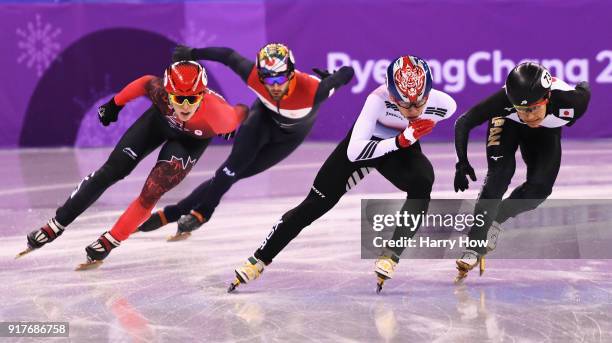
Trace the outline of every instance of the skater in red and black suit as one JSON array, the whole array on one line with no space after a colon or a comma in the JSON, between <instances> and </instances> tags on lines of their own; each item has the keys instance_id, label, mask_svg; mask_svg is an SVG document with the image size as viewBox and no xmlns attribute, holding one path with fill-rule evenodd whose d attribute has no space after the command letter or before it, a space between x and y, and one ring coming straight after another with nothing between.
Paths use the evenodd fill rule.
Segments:
<instances>
[{"instance_id":1,"label":"skater in red and black suit","mask_svg":"<svg viewBox=\"0 0 612 343\"><path fill-rule=\"evenodd\" d=\"M295 69L293 54L284 44L272 43L263 47L257 55L256 63L242 56L230 48L214 47L195 49L180 46L175 50L174 59L200 59L216 61L225 64L237 73L258 98L251 107L248 118L237 133L230 156L217 170L214 177L204 182L184 199L153 214L138 230L149 231L155 230L168 223L178 221L178 232L169 240L180 240L188 237L191 232L210 219L221 198L237 181L260 173L277 164L289 155L302 143L314 124L320 104L333 94L334 90L346 84L352 79L354 72L351 67L343 67L331 74L325 71L314 69L321 79Z\"/></svg>"},{"instance_id":2,"label":"skater in red and black suit","mask_svg":"<svg viewBox=\"0 0 612 343\"><path fill-rule=\"evenodd\" d=\"M140 194L130 205L111 229L85 249L90 264L98 264L145 220L161 196L182 181L202 154L213 136L232 132L245 118L248 108L244 105L231 106L218 94L207 88L207 77L204 68L195 61L179 61L167 68L163 79L152 76L144 76L132 82L98 110L99 119L105 127L118 119L118 113L128 101L146 94L154 103L124 134L102 167L85 177L62 206L57 209L56 216L50 219L43 227L27 235L28 248L24 253L41 247L61 235L67 226L98 199L111 185L129 175L141 160L158 147L162 146L157 162L151 171Z\"/></svg>"}]
</instances>

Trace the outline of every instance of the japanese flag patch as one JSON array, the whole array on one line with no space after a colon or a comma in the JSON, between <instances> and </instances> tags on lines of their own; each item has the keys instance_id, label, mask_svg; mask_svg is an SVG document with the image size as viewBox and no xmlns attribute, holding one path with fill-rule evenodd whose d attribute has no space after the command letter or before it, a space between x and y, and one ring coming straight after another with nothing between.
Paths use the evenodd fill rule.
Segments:
<instances>
[{"instance_id":1,"label":"japanese flag patch","mask_svg":"<svg viewBox=\"0 0 612 343\"><path fill-rule=\"evenodd\" d=\"M559 109L559 117L562 118L567 118L569 119L574 118L574 109L572 108L568 108L570 109Z\"/></svg>"}]
</instances>

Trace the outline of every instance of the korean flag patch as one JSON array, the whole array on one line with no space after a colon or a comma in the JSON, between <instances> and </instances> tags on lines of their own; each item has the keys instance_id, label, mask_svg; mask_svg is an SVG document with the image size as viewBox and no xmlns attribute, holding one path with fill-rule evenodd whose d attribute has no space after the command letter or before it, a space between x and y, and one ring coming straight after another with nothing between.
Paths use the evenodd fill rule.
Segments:
<instances>
[{"instance_id":1,"label":"korean flag patch","mask_svg":"<svg viewBox=\"0 0 612 343\"><path fill-rule=\"evenodd\" d=\"M570 119L574 118L574 109L572 108L568 108L570 109L559 109L559 117L562 118Z\"/></svg>"}]
</instances>

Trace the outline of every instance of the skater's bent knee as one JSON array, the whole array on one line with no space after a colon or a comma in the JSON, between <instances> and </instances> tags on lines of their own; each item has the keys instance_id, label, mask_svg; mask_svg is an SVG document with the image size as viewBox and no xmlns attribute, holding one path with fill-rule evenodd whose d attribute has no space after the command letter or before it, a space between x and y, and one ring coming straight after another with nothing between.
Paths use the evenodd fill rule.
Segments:
<instances>
[{"instance_id":1,"label":"skater's bent knee","mask_svg":"<svg viewBox=\"0 0 612 343\"><path fill-rule=\"evenodd\" d=\"M155 166L149 175L142 190L139 198L142 205L147 208L154 206L161 197L164 194L180 183L188 173L191 167L183 168L183 167L180 161L167 162L168 161L160 161Z\"/></svg>"},{"instance_id":2,"label":"skater's bent knee","mask_svg":"<svg viewBox=\"0 0 612 343\"><path fill-rule=\"evenodd\" d=\"M132 172L135 166L130 164L123 164L109 160L94 174L94 176L99 175L99 177L111 182L115 182L123 179Z\"/></svg>"},{"instance_id":3,"label":"skater's bent knee","mask_svg":"<svg viewBox=\"0 0 612 343\"><path fill-rule=\"evenodd\" d=\"M307 226L327 212L333 205L328 204L328 202L321 199L313 198L309 197L295 208L291 210L284 214L282 218L285 223L289 222L291 223L295 223L300 226Z\"/></svg>"},{"instance_id":4,"label":"skater's bent knee","mask_svg":"<svg viewBox=\"0 0 612 343\"><path fill-rule=\"evenodd\" d=\"M552 185L542 184L531 183L527 183L523 185L523 198L528 199L546 199L551 194L553 189Z\"/></svg>"},{"instance_id":5,"label":"skater's bent knee","mask_svg":"<svg viewBox=\"0 0 612 343\"><path fill-rule=\"evenodd\" d=\"M489 170L486 176L485 180L485 184L494 184L503 186L507 187L511 182L512 178L514 175L514 168L499 168L495 170Z\"/></svg>"},{"instance_id":6,"label":"skater's bent knee","mask_svg":"<svg viewBox=\"0 0 612 343\"><path fill-rule=\"evenodd\" d=\"M409 181L396 185L399 189L403 191L408 193L412 198L428 198L432 190L433 184L433 176L421 176L417 177L412 177Z\"/></svg>"}]
</instances>

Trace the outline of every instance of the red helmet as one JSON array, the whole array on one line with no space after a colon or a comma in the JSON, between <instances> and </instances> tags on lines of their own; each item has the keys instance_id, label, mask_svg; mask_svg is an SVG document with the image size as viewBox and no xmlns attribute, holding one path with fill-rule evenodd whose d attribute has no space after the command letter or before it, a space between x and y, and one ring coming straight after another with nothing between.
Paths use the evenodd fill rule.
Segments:
<instances>
[{"instance_id":1,"label":"red helmet","mask_svg":"<svg viewBox=\"0 0 612 343\"><path fill-rule=\"evenodd\" d=\"M166 69L164 77L164 86L166 91L171 94L186 96L196 95L205 91L207 86L207 75L205 70L198 62L192 61L179 61L174 63Z\"/></svg>"}]
</instances>

